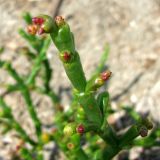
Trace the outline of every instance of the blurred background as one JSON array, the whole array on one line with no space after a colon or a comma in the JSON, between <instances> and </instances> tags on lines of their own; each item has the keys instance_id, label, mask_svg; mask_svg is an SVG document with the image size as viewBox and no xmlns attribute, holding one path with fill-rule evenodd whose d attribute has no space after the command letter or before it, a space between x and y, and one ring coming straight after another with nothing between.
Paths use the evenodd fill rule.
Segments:
<instances>
[{"instance_id":1,"label":"blurred background","mask_svg":"<svg viewBox=\"0 0 160 160\"><path fill-rule=\"evenodd\" d=\"M160 0L77 0L0 0L0 46L4 46L5 48L3 55L0 55L0 59L11 60L17 71L23 75L29 70L30 64L24 56L15 54L18 47L24 45L24 41L18 34L17 30L21 27L26 28L25 24L22 18L22 14L24 11L28 11L34 16L38 15L39 13L48 14L54 17L56 15L62 15L68 22L75 36L76 45L81 57L82 62L87 78L89 78L99 61L101 55L106 44L110 44L110 53L106 64L113 73L108 89L111 95L112 103L113 108L117 109L120 105L127 105L134 106L136 111L150 115L153 120L159 125L160 121L160 35ZM70 94L70 84L66 76L56 53L57 51L53 45L51 45L48 53L48 57L54 70L53 80L51 86L60 94L63 99L63 104L67 106L69 104ZM15 116L23 123L28 132L32 132L32 125L29 119L24 119L28 116L23 107L23 100L17 92L11 95L6 97L7 103L13 106L13 110L16 111ZM52 123L52 118L51 105L48 99L46 99L33 93L35 104L40 104L37 109L40 113L40 117L43 119L44 123ZM8 160L10 156L10 152L15 142L13 137L14 133L0 137L0 156L4 160ZM4 82L8 82L12 83L13 81L5 71L0 70L0 83ZM133 149L130 154L130 159L136 159L138 150ZM110 121L115 121L122 115L120 113L113 116ZM3 93L3 88L0 88L0 93Z\"/></svg>"}]
</instances>

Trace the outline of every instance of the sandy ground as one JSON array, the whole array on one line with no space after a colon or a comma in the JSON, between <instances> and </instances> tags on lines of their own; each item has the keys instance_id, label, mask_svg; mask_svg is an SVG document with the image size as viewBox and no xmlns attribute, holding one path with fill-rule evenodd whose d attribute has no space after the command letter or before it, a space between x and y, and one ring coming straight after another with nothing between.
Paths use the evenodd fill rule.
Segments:
<instances>
[{"instance_id":1,"label":"sandy ground","mask_svg":"<svg viewBox=\"0 0 160 160\"><path fill-rule=\"evenodd\" d=\"M75 39L78 52L79 51L87 78L89 78L96 66L106 43L109 43L111 49L109 58L106 64L113 73L108 89L111 94L113 106L116 108L123 104L128 105L134 105L136 110L144 113L149 112L151 116L155 121L160 122L160 55L160 0L136 0L132 1L128 0L75 0L64 0L59 9L59 14L65 17L70 25L72 30L75 34ZM0 58L3 59L12 60L14 67L24 76L30 67L30 63L22 56L15 54L15 50L19 46L25 45L23 39L18 36L17 29L25 26L20 14L24 11L30 11L32 15L36 15L42 13L54 15L59 0L0 0L0 35L1 33L0 44L5 46L5 52ZM60 86L64 86L64 92L62 96L64 96L63 103L68 104L69 103L66 88L70 87L70 83L67 79L60 62L57 59L56 50L52 44L48 53L48 56L54 70L54 76L51 84L57 91ZM24 103L22 98L17 94L12 94L11 96L7 96L6 99L8 104L12 105L12 109L16 112L19 107L19 112L14 113L18 120L23 122L28 113L23 112ZM35 99L35 104L42 103L41 107L36 109L40 111L39 116L43 118L44 123L52 121L51 114L52 107L48 99L32 94ZM0 83L7 82L13 82L4 71L0 70ZM1 148L0 155L8 154L7 149L10 150L9 146ZM25 128L32 128L32 127L29 117L24 123ZM4 139L11 142L10 135L6 135L6 137L1 137L2 147ZM47 111L44 106L48 106ZM58 80L62 78L62 82ZM0 92L2 92L1 87Z\"/></svg>"}]
</instances>

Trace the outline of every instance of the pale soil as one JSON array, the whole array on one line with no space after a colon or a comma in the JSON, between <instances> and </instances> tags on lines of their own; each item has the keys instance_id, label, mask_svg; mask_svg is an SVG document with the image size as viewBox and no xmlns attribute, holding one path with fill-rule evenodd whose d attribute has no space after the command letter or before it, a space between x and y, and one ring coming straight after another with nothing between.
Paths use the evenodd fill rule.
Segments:
<instances>
[{"instance_id":1,"label":"pale soil","mask_svg":"<svg viewBox=\"0 0 160 160\"><path fill-rule=\"evenodd\" d=\"M130 105L134 104L137 111L145 113L149 112L151 116L155 121L160 122L160 53L160 0L104 0L76 0L64 0L60 8L59 13L67 19L75 36L76 45L81 57L82 62L87 78L89 77L96 66L106 43L109 43L111 49L109 58L106 64L113 73L113 75L108 86L109 91L113 100L113 107L116 108L123 104ZM32 15L36 15L42 13L53 15L58 0L6 0L0 0L0 45L4 45L6 47L4 54L0 56L1 59L12 60L14 66L22 76L26 74L30 67L30 64L24 56L20 56L14 53L17 47L24 45L24 41L20 37L17 32L18 28L25 26L20 14L24 11L30 11ZM57 51L52 45L48 54L48 56L54 70L54 76L51 84L57 92L60 86L63 86L64 93L62 95L63 99L63 103L68 105L69 101L69 97L68 92L64 90L71 86L64 72L61 64L56 53ZM22 98L19 93L6 96L6 102L12 106L16 118L20 121L30 134L34 133L33 129L28 129L29 128L33 128L31 121L28 117L28 113L24 111L24 103ZM39 112L39 116L43 119L44 123L52 123L52 106L48 98L43 98L34 93L33 92L34 102L36 105L41 104L37 109ZM13 133L8 135L0 137L0 157L5 157L4 160L9 160L10 151L12 151L17 140ZM0 69L0 83L7 82L15 82L10 78L8 78L8 74ZM4 146L4 141L13 144ZM131 155L131 159L135 155L135 151ZM0 92L2 92L3 88L0 88Z\"/></svg>"}]
</instances>

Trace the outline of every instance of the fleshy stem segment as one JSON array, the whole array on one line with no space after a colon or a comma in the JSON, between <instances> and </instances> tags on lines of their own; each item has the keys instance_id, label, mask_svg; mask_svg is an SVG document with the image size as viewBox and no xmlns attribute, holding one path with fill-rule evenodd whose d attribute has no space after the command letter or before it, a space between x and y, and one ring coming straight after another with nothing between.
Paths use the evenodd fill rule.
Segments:
<instances>
[{"instance_id":1,"label":"fleshy stem segment","mask_svg":"<svg viewBox=\"0 0 160 160\"><path fill-rule=\"evenodd\" d=\"M55 17L55 21L50 17L46 15L41 15L33 19L33 23L37 25L37 28L42 29L43 29L43 33L50 33L51 38L59 51L59 55L65 69L67 75L71 82L73 86L76 90L79 102L83 106L86 113L87 113L88 119L89 122L93 123L98 126L101 126L102 122L102 115L94 97L94 94L91 92L86 93L85 91L87 82L84 73L78 52L76 51L75 46L74 38L69 26L64 20L61 16ZM42 22L41 23L37 23L38 19L44 19L40 21ZM84 105L83 101L83 100L80 99L86 99L87 101Z\"/></svg>"},{"instance_id":2,"label":"fleshy stem segment","mask_svg":"<svg viewBox=\"0 0 160 160\"><path fill-rule=\"evenodd\" d=\"M75 90L74 95L76 100L82 107L84 111L87 118L86 118L84 122L87 127L87 125L92 126L90 130L85 131L93 131L99 135L106 143L107 145L102 154L103 159L111 160L119 151L128 145L128 141L132 142L136 137L140 135L143 137L147 136L148 132L151 128L148 121L142 121L132 126L125 134L120 137L118 137L114 131L108 123L107 120L108 109L110 106L109 94L105 93L99 94L98 98L96 98L96 90L102 86L111 76L111 72L107 71L100 73L102 67L100 65L95 75L93 75L91 79L87 82L82 66L79 55L75 48L74 38L69 26L65 20L61 16L57 16L54 21L50 16L44 15L40 15L32 19L33 24L28 28L29 33L33 35L37 33L41 35L41 34L45 33L49 33L52 40L59 52L59 56L63 64L65 71L73 86ZM84 160L88 160L88 157L82 149L78 140L79 138L79 134L77 138L77 136L74 132L75 125L71 125L64 129L64 133L71 135L70 139L72 139L72 143L68 143L67 147L71 150L75 148L77 152L76 155L82 156ZM78 132L82 133L86 130L83 124ZM102 60L102 64L104 63Z\"/></svg>"}]
</instances>

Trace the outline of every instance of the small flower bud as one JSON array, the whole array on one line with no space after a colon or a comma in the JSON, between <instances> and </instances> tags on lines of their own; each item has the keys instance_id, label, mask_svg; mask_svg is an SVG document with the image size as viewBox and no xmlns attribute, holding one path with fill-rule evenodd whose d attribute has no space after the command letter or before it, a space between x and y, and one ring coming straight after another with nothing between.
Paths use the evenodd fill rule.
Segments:
<instances>
[{"instance_id":1,"label":"small flower bud","mask_svg":"<svg viewBox=\"0 0 160 160\"><path fill-rule=\"evenodd\" d=\"M69 136L73 135L75 132L75 125L71 123L65 126L63 131L64 135Z\"/></svg>"},{"instance_id":2,"label":"small flower bud","mask_svg":"<svg viewBox=\"0 0 160 160\"><path fill-rule=\"evenodd\" d=\"M70 150L74 149L75 145L72 143L68 143L67 146L68 149Z\"/></svg>"},{"instance_id":3,"label":"small flower bud","mask_svg":"<svg viewBox=\"0 0 160 160\"><path fill-rule=\"evenodd\" d=\"M100 76L103 81L105 81L109 79L112 73L113 72L108 71L101 73L101 75Z\"/></svg>"},{"instance_id":4,"label":"small flower bud","mask_svg":"<svg viewBox=\"0 0 160 160\"><path fill-rule=\"evenodd\" d=\"M54 22L52 17L45 15L40 15L37 17L32 18L32 21L33 25L37 26L38 34L40 34L40 35L44 33L50 33L54 31L57 32L58 30L58 28L55 22Z\"/></svg>"},{"instance_id":5,"label":"small flower bud","mask_svg":"<svg viewBox=\"0 0 160 160\"><path fill-rule=\"evenodd\" d=\"M69 61L71 59L71 55L67 52L64 52L64 53L63 57L65 61Z\"/></svg>"},{"instance_id":6,"label":"small flower bud","mask_svg":"<svg viewBox=\"0 0 160 160\"><path fill-rule=\"evenodd\" d=\"M67 51L63 52L60 54L60 59L64 62L69 62L71 59L71 54Z\"/></svg>"},{"instance_id":7,"label":"small flower bud","mask_svg":"<svg viewBox=\"0 0 160 160\"><path fill-rule=\"evenodd\" d=\"M32 35L35 35L37 33L38 29L37 25L29 25L27 28L28 33Z\"/></svg>"},{"instance_id":8,"label":"small flower bud","mask_svg":"<svg viewBox=\"0 0 160 160\"><path fill-rule=\"evenodd\" d=\"M148 131L147 127L143 126L142 125L139 131L139 135L140 133L141 137L146 137L148 135Z\"/></svg>"},{"instance_id":9,"label":"small flower bud","mask_svg":"<svg viewBox=\"0 0 160 160\"><path fill-rule=\"evenodd\" d=\"M32 23L38 25L42 25L44 23L44 19L40 17L41 18L35 17L33 18L32 19Z\"/></svg>"},{"instance_id":10,"label":"small flower bud","mask_svg":"<svg viewBox=\"0 0 160 160\"><path fill-rule=\"evenodd\" d=\"M82 134L85 132L85 129L83 125L82 124L78 125L78 127L76 129L77 133Z\"/></svg>"},{"instance_id":11,"label":"small flower bud","mask_svg":"<svg viewBox=\"0 0 160 160\"><path fill-rule=\"evenodd\" d=\"M35 24L37 24L38 20L38 18L37 17L33 17L32 19L32 23Z\"/></svg>"},{"instance_id":12,"label":"small flower bud","mask_svg":"<svg viewBox=\"0 0 160 160\"><path fill-rule=\"evenodd\" d=\"M59 27L65 24L65 21L63 17L61 16L56 16L55 19L55 21L58 27Z\"/></svg>"}]
</instances>

